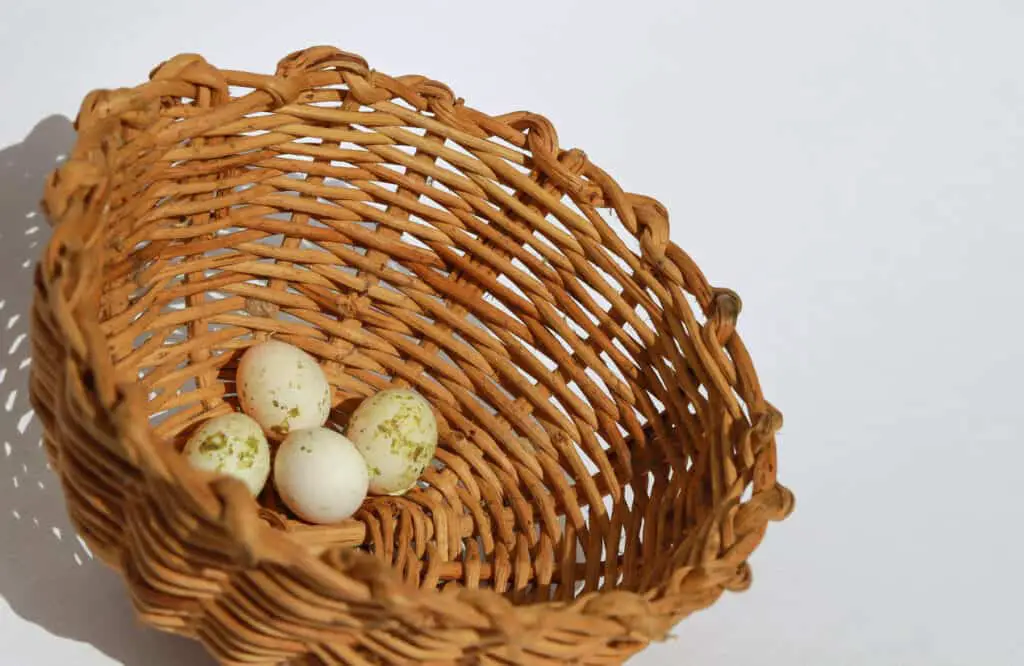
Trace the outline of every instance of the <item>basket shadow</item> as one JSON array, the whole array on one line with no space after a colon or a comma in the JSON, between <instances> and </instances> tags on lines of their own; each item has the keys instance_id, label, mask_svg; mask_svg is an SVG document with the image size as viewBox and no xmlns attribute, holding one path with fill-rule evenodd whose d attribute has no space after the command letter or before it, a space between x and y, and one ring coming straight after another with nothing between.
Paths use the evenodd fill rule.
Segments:
<instances>
[{"instance_id":1,"label":"basket shadow","mask_svg":"<svg viewBox=\"0 0 1024 666\"><path fill-rule=\"evenodd\" d=\"M32 298L34 264L49 235L49 226L38 206L46 176L71 148L75 135L69 119L54 115L40 121L23 142L0 150L0 441L0 595L18 616L57 636L89 644L116 661L127 665L166 666L214 663L198 643L146 628L137 622L127 593L119 577L92 557L70 523L56 476L50 471L41 444L41 429L27 398L30 346L27 339Z\"/></svg>"}]
</instances>

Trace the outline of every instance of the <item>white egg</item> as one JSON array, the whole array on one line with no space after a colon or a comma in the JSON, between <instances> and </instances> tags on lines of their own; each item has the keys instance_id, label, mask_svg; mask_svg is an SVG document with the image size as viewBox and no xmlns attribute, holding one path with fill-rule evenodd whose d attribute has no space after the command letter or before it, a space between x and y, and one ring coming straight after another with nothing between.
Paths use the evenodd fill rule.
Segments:
<instances>
[{"instance_id":1,"label":"white egg","mask_svg":"<svg viewBox=\"0 0 1024 666\"><path fill-rule=\"evenodd\" d=\"M199 469L233 476L246 484L253 496L257 496L262 490L269 475L271 460L268 442L259 424L245 414L233 413L210 419L195 431L186 444L184 452L191 465Z\"/></svg>"},{"instance_id":2,"label":"white egg","mask_svg":"<svg viewBox=\"0 0 1024 666\"><path fill-rule=\"evenodd\" d=\"M366 496L369 481L366 463L351 441L338 432L325 428L292 431L279 447L274 464L274 483L281 498L289 508L306 521L322 524L337 522L349 517L358 510Z\"/></svg>"},{"instance_id":3,"label":"white egg","mask_svg":"<svg viewBox=\"0 0 1024 666\"><path fill-rule=\"evenodd\" d=\"M415 391L404 389L388 389L380 392L362 402L352 415L347 430L348 436L365 458L370 474L370 492L374 494L400 495L412 488L433 458L437 444L437 423L428 402Z\"/></svg>"},{"instance_id":4,"label":"white egg","mask_svg":"<svg viewBox=\"0 0 1024 666\"><path fill-rule=\"evenodd\" d=\"M331 405L331 388L317 360L301 349L283 342L271 340L254 346L247 350L240 361L236 378L238 395L243 411L256 420L271 439L283 439L290 431L324 426L328 418Z\"/></svg>"}]
</instances>

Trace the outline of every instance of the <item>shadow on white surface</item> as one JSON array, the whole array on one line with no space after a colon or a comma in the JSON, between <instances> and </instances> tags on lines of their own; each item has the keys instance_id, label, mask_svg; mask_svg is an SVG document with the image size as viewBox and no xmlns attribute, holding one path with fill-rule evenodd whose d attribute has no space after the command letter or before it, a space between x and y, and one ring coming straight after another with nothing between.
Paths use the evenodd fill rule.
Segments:
<instances>
[{"instance_id":1,"label":"shadow on white surface","mask_svg":"<svg viewBox=\"0 0 1024 666\"><path fill-rule=\"evenodd\" d=\"M112 659L125 665L171 666L213 663L198 644L140 626L136 619L127 593L118 576L92 558L68 521L57 477L50 471L41 444L41 428L29 405L27 378L31 361L28 337L34 264L49 235L49 226L38 206L45 178L70 149L75 136L70 122L62 116L51 116L39 122L23 142L0 150L0 441L0 596L18 616L61 638L88 643ZM50 663L42 654L36 663ZM0 619L6 613L0 604Z\"/></svg>"}]
</instances>

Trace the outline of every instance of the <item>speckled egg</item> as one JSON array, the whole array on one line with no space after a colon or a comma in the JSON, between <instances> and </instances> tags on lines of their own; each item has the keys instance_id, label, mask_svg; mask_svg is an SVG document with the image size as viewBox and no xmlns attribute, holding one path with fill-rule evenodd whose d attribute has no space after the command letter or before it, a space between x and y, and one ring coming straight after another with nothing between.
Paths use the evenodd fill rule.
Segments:
<instances>
[{"instance_id":1,"label":"speckled egg","mask_svg":"<svg viewBox=\"0 0 1024 666\"><path fill-rule=\"evenodd\" d=\"M353 444L342 434L326 428L292 431L279 448L274 463L274 483L281 498L292 511L306 521L322 524L335 523L351 516L360 506L366 496L369 481L366 463Z\"/></svg>"},{"instance_id":2,"label":"speckled egg","mask_svg":"<svg viewBox=\"0 0 1024 666\"><path fill-rule=\"evenodd\" d=\"M388 389L380 392L362 402L352 415L347 431L348 436L365 458L370 474L369 491L374 494L400 495L412 488L433 458L437 444L437 423L428 402L417 392L406 389Z\"/></svg>"},{"instance_id":3,"label":"speckled egg","mask_svg":"<svg viewBox=\"0 0 1024 666\"><path fill-rule=\"evenodd\" d=\"M281 341L271 340L255 345L247 350L240 361L236 378L238 395L243 411L257 421L270 439L281 440L294 430L320 427L327 422L331 405L331 388L317 360L301 349Z\"/></svg>"},{"instance_id":4,"label":"speckled egg","mask_svg":"<svg viewBox=\"0 0 1024 666\"><path fill-rule=\"evenodd\" d=\"M267 439L258 423L245 414L233 413L210 419L197 429L187 442L184 453L191 465L202 470L233 476L246 484L253 496L258 495L263 488L270 472L271 458Z\"/></svg>"}]
</instances>

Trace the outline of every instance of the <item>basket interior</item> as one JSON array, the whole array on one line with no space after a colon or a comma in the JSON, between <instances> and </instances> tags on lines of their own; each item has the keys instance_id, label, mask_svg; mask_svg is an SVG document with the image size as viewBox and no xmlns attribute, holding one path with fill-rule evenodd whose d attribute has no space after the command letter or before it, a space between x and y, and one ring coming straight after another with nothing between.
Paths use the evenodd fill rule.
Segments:
<instances>
[{"instance_id":1,"label":"basket interior","mask_svg":"<svg viewBox=\"0 0 1024 666\"><path fill-rule=\"evenodd\" d=\"M351 99L342 85L305 92L296 102L271 112L254 113L174 145L134 171L131 193L112 197L100 318L122 382L139 382L148 393L151 425L163 445L181 448L191 428L211 416L237 408L233 377L242 350L272 335L303 348L320 359L335 389L332 422L341 428L359 399L391 385L413 386L432 402L440 421L438 457L417 488L402 498L370 498L355 519L342 526L305 526L285 510L270 484L259 499L266 520L321 552L358 545L391 563L408 580L427 587L469 586L496 589L517 602L560 599L607 587L642 589L652 584L660 561L711 511L710 458L706 453L707 390L678 341L683 328L701 326L700 308L690 302L692 323L665 311L666 292L643 266L636 236L609 202L592 205L585 193L565 194L538 169L521 132L510 128L505 137L476 138L396 99L366 106ZM165 128L212 103L202 88L198 97L165 101L157 124Z\"/></svg>"}]
</instances>

